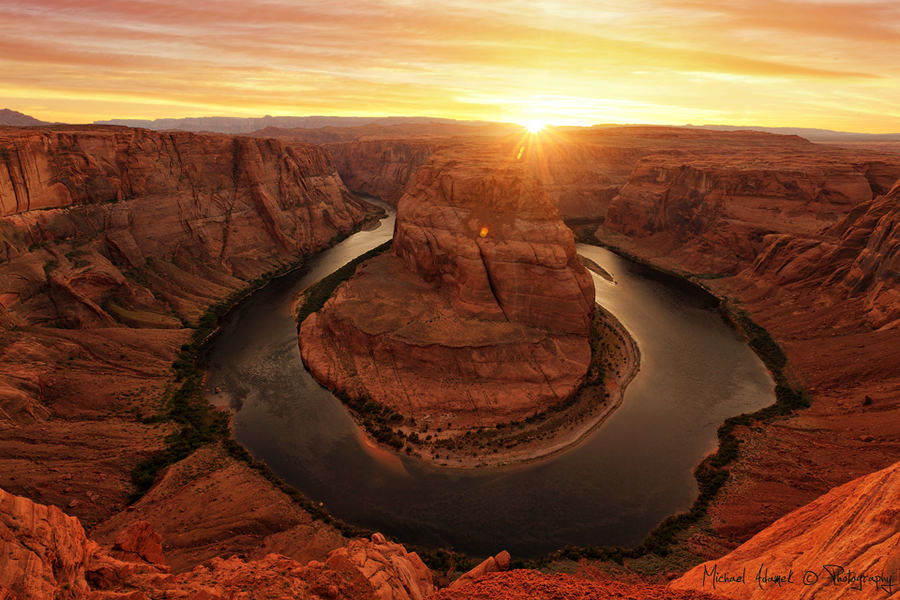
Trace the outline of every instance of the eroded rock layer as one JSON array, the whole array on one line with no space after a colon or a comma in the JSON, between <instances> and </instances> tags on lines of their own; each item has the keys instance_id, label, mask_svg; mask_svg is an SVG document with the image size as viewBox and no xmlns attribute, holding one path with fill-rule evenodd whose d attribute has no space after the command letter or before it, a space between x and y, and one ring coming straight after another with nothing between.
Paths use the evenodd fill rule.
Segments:
<instances>
[{"instance_id":1,"label":"eroded rock layer","mask_svg":"<svg viewBox=\"0 0 900 600\"><path fill-rule=\"evenodd\" d=\"M272 140L101 127L52 127L0 130L0 432L0 486L61 507L66 506L91 526L121 506L131 489L129 473L136 462L161 447L170 427L144 419L158 413L173 359L206 308L272 270L291 264L359 225L370 214L367 206L348 193L324 149L313 146L287 146Z\"/></svg>"},{"instance_id":2,"label":"eroded rock layer","mask_svg":"<svg viewBox=\"0 0 900 600\"><path fill-rule=\"evenodd\" d=\"M241 557L215 558L188 571L173 576L162 552L161 539L145 521L132 521L117 533L114 544L103 546L88 538L78 519L64 514L59 508L37 504L0 490L0 600L102 599L126 598L135 600L182 598L221 600L236 598L257 598L318 600L341 598L352 600L422 600L434 592L433 576L416 553L408 553L401 545L389 542L380 534L374 534L371 539L356 539L328 554L324 561L299 562L283 555L272 553L250 560Z\"/></svg>"},{"instance_id":3,"label":"eroded rock layer","mask_svg":"<svg viewBox=\"0 0 900 600\"><path fill-rule=\"evenodd\" d=\"M300 333L302 358L313 374L328 387L353 397L372 399L406 415L433 423L453 421L485 425L527 416L567 397L583 381L591 355L587 336L594 302L592 280L576 256L572 235L558 218L556 210L526 168L493 147L461 160L434 161L418 170L415 188L400 201L392 252L365 263L321 310L304 321Z\"/></svg>"},{"instance_id":4,"label":"eroded rock layer","mask_svg":"<svg viewBox=\"0 0 900 600\"><path fill-rule=\"evenodd\" d=\"M673 589L715 591L730 598L789 600L808 598L823 600L834 598L897 598L900 593L900 462L887 468L860 478L834 489L811 503L783 517L729 554L694 568L672 584Z\"/></svg>"}]
</instances>

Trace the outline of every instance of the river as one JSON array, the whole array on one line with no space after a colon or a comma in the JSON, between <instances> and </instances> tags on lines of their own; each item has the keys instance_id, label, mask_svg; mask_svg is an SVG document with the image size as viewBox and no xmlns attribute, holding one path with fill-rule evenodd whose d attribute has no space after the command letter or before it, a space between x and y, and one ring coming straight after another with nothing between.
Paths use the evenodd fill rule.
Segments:
<instances>
[{"instance_id":1,"label":"river","mask_svg":"<svg viewBox=\"0 0 900 600\"><path fill-rule=\"evenodd\" d=\"M689 507L698 493L692 470L716 445L716 429L728 417L774 403L774 384L767 370L738 334L723 321L707 295L655 276L646 268L598 247L580 244L577 250L613 274L615 285L594 275L597 301L616 315L636 340L641 352L641 369L628 388L623 403L605 423L572 449L539 462L495 469L461 470L435 468L416 460L366 448L343 405L311 377L302 366L291 307L300 290L392 236L393 213L375 230L356 233L313 259L301 269L277 279L246 299L227 316L218 332L201 353L201 363L208 375L209 401L235 408L234 437L259 459L264 460L277 475L346 522L383 532L404 543L448 547L474 555L489 555L505 549L517 557L533 557L570 545L637 545L664 517Z\"/></svg>"}]
</instances>

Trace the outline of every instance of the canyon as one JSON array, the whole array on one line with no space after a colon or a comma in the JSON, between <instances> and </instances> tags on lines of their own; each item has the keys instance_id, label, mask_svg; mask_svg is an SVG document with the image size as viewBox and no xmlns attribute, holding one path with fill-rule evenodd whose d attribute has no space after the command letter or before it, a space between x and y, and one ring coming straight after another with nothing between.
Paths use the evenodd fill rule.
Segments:
<instances>
[{"instance_id":1,"label":"canyon","mask_svg":"<svg viewBox=\"0 0 900 600\"><path fill-rule=\"evenodd\" d=\"M679 534L677 545L694 563L714 559L722 570L765 561L774 571L808 569L807 561L851 561L857 570L897 570L889 533L896 530L896 462L900 445L900 285L900 153L889 147L822 145L793 136L651 127L551 128L538 136L496 131L405 136L371 127L358 136L294 129L274 139L106 127L0 128L0 366L0 482L3 523L2 584L35 586L34 597L50 597L68 582L72 595L127 589L152 598L156 588L208 598L269 581L321 597L409 597L414 578L424 598L431 576L409 553L379 536L361 542L279 488L220 441L208 444L162 471L146 495L129 505L132 471L142 458L164 451L181 424L161 417L174 386L171 365L206 309L361 226L379 212L351 195L347 186L399 205L394 249L364 266L305 328L316 332L304 358L333 365L336 353L314 327L360 344L351 371L368 369L359 359L374 348L397 354L397 339L385 343L383 307L410 320L408 296L427 307L429 318L480 321L470 336L499 339L491 327L516 327L532 337L533 347L572 342L577 369L560 360L553 366L565 390L574 387L587 368L586 330L593 299L562 217L583 240L595 240L692 280L767 329L785 352L784 380L809 392L811 407L756 426L737 425L738 453L704 520ZM546 597L565 589L574 597L707 598L700 566L675 581L674 587L617 582L585 563L577 577L524 571L488 574L436 593L438 597ZM473 412L461 420L464 427L525 415L532 405ZM534 271L561 288L565 303L532 302ZM49 580L28 548L56 530L57 538L39 542L58 569ZM377 374L359 380L397 390L411 383ZM753 597L749 586L714 590L726 597ZM377 553L391 564L383 568L353 558ZM821 585L815 597L838 597L843 589ZM547 351L534 357L543 365L560 355ZM791 558L811 546L823 554ZM42 523L37 532L21 526L28 520ZM536 259L519 264L526 246ZM319 366L323 380L339 376ZM429 332L410 331L418 344ZM826 545L840 531L841 547ZM472 239L453 233L466 226Z\"/></svg>"},{"instance_id":2,"label":"canyon","mask_svg":"<svg viewBox=\"0 0 900 600\"><path fill-rule=\"evenodd\" d=\"M700 284L766 328L785 351L790 381L810 391L812 408L763 428L739 427L741 458L730 468L731 478L711 511L713 535L698 532L687 545L701 555L728 550L779 517L848 480L891 464L897 457L900 359L897 329L896 223L900 149L895 146L814 144L798 137L744 131L724 132L637 126L633 127L552 128L538 136L506 137L509 148L523 148L523 159L559 207L560 213L582 239L598 241ZM377 181L379 172L391 172L387 163L377 167L361 162L364 175L378 185L395 185ZM471 136L456 141L456 151L480 143ZM410 155L390 157L377 149L392 164L408 162ZM452 143L444 141L435 153L453 153Z\"/></svg>"}]
</instances>

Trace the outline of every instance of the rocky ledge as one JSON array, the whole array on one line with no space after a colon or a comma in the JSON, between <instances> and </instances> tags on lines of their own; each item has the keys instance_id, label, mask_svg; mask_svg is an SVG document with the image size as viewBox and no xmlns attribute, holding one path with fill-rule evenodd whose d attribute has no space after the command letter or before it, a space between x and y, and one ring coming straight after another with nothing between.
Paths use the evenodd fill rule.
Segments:
<instances>
[{"instance_id":1,"label":"rocky ledge","mask_svg":"<svg viewBox=\"0 0 900 600\"><path fill-rule=\"evenodd\" d=\"M330 553L324 561L314 560L304 564L283 555L271 553L260 559L250 560L237 556L213 559L188 571L174 575L163 554L161 539L145 521L133 521L120 531L111 545L101 545L88 538L79 520L65 514L57 507L38 504L0 490L0 600L47 600L53 598L103 600L117 598L136 600L175 598L214 600L237 598L257 598L313 600L343 598L357 600L420 600L435 592L432 574L415 552L409 553L401 545L387 541L380 533L368 539L356 539Z\"/></svg>"}]
</instances>

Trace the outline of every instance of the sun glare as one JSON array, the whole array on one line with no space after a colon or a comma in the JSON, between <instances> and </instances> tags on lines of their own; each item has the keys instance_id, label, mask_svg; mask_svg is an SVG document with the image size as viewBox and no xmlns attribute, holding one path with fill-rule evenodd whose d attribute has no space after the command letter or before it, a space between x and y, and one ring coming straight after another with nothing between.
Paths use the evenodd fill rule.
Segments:
<instances>
[{"instance_id":1,"label":"sun glare","mask_svg":"<svg viewBox=\"0 0 900 600\"><path fill-rule=\"evenodd\" d=\"M544 127L546 123L535 121L531 121L523 123L524 127L528 130L528 132L532 134L536 134L540 132Z\"/></svg>"}]
</instances>

